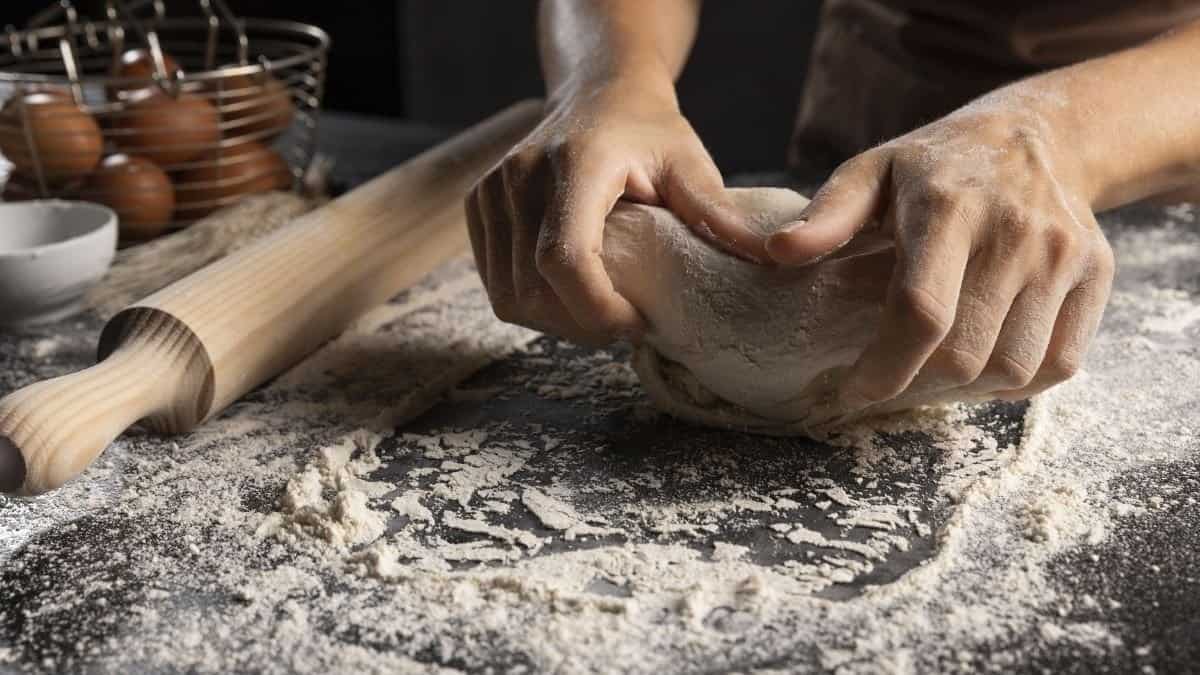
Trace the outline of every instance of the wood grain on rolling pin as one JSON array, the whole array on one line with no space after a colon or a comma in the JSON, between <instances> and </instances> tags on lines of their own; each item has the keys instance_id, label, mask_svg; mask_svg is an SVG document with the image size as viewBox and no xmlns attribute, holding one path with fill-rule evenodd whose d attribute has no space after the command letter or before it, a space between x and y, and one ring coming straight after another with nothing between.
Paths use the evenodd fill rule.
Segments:
<instances>
[{"instance_id":1,"label":"wood grain on rolling pin","mask_svg":"<svg viewBox=\"0 0 1200 675\"><path fill-rule=\"evenodd\" d=\"M532 100L515 106L296 221L260 241L181 280L114 316L102 333L97 367L34 385L0 401L0 491L36 494L58 487L81 472L119 434L140 419L160 432L187 432L258 385L302 359L368 309L392 297L468 246L462 200L473 183L538 122L541 106Z\"/></svg>"}]
</instances>

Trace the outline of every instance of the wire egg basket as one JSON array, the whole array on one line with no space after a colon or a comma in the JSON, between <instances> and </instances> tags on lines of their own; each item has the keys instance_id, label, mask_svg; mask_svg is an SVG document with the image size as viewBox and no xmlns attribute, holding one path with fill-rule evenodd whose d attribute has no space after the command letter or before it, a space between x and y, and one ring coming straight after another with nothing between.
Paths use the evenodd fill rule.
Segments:
<instances>
[{"instance_id":1,"label":"wire egg basket","mask_svg":"<svg viewBox=\"0 0 1200 675\"><path fill-rule=\"evenodd\" d=\"M105 0L103 18L93 20L81 15L69 0L63 0L39 14L24 29L8 28L0 37L0 153L9 164L2 199L63 198L102 202L118 212L124 241L146 239L180 227L251 194L275 189L298 189L314 155L330 39L320 28L289 21L235 17L223 0L197 0L197 16L169 16L163 0Z\"/></svg>"}]
</instances>

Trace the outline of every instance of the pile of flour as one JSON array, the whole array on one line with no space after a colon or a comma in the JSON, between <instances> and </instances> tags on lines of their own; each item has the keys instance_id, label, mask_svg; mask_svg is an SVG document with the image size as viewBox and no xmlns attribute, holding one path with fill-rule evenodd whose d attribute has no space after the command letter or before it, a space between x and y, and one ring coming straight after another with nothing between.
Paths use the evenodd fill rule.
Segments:
<instances>
[{"instance_id":1,"label":"pile of flour","mask_svg":"<svg viewBox=\"0 0 1200 675\"><path fill-rule=\"evenodd\" d=\"M21 587L23 603L0 605L0 661L111 671L156 670L290 672L647 672L823 669L843 673L1010 670L1050 650L1079 654L1137 653L1150 664L1156 654L1105 619L1110 600L1076 593L1055 570L1063 555L1110 546L1112 534L1169 507L1171 501L1111 490L1112 481L1140 468L1186 459L1200 450L1194 415L1198 401L1200 314L1200 229L1191 210L1179 207L1153 228L1128 228L1112 218L1106 225L1120 262L1120 277L1085 374L1029 405L1019 435L1004 443L977 409L955 408L920 411L857 426L829 439L832 459L850 465L850 480L834 480L815 459L805 473L789 472L787 457L723 453L720 437L671 451L670 472L613 471L607 480L579 480L578 463L616 461L587 442L587 431L549 425L538 435L495 421L462 428L417 418L449 390L448 403L491 401L503 392L462 383L482 366L506 355L519 361L523 395L575 406L580 425L618 410L635 424L660 424L624 361L605 352L553 354L553 343L494 321L468 263L451 264L414 292L376 311L308 361L175 445L150 436L128 436L81 480L42 500L0 502L0 511L48 531L64 521L86 522L81 546L60 531L16 550L31 534L0 529L0 551L11 579L38 581L46 566L73 584L68 593ZM871 584L888 561L901 560L931 539L933 554L898 579ZM707 486L684 500L655 499L668 487ZM27 349L47 357L46 374L61 367L49 342ZM79 633L78 616L97 617L104 630ZM1079 607L1093 608L1089 620L1075 619Z\"/></svg>"}]
</instances>

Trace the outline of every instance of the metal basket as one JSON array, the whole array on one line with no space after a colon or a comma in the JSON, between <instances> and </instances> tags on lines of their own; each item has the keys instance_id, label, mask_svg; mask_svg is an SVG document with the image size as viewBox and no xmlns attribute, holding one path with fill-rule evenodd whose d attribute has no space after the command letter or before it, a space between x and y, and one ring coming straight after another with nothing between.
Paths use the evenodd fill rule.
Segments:
<instances>
[{"instance_id":1,"label":"metal basket","mask_svg":"<svg viewBox=\"0 0 1200 675\"><path fill-rule=\"evenodd\" d=\"M102 20L83 18L68 0L64 0L36 17L24 30L9 28L0 39L0 150L11 164L3 199L50 198L82 199L110 204L122 217L124 239L139 239L181 226L253 192L298 187L314 156L329 43L328 35L319 28L290 21L237 18L222 0L198 0L199 17L168 16L163 0L107 0ZM167 199L174 206L164 218Z\"/></svg>"}]
</instances>

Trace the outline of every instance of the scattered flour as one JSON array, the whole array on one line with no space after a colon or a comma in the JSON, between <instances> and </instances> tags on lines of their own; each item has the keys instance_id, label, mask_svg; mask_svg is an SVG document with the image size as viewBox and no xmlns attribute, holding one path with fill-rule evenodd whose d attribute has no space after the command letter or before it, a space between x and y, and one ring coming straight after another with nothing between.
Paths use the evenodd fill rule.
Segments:
<instances>
[{"instance_id":1,"label":"scattered flour","mask_svg":"<svg viewBox=\"0 0 1200 675\"><path fill-rule=\"evenodd\" d=\"M1041 649L1104 654L1139 649L1104 621L1070 621L1062 608L1102 601L1068 594L1051 565L1065 553L1106 542L1119 523L1146 517L1178 499L1167 492L1155 499L1111 494L1110 482L1133 469L1193 456L1200 448L1195 420L1200 374L1192 317L1200 295L1200 235L1189 211L1176 210L1157 228L1107 223L1122 268L1105 323L1082 376L1031 403L1016 436L1006 439L978 408L924 409L840 430L819 453L790 457L775 440L761 439L761 452L730 451L719 436L687 435L641 452L647 464L623 470L621 448L599 451L588 420L620 413L630 426L664 424L641 398L629 367L606 353L570 353L568 370L527 332L495 323L469 266L459 261L417 290L376 311L308 361L176 445L137 433L124 439L78 482L42 500L0 502L0 512L56 536L17 550L37 532L0 528L0 557L38 582L39 551L56 550L55 576L70 576L77 592L23 608L20 632L0 633L0 663L45 658L45 670L100 663L103 671L186 670L192 672L648 672L709 671L884 673L1016 671ZM460 429L428 420L405 425L482 365L514 352L523 360L523 395L575 406L571 422L533 432L495 421ZM484 386L453 391L448 405L480 403L511 394ZM78 635L79 613L101 622L112 613L121 628ZM919 554L924 558L896 580L873 581L898 559ZM68 521L95 524L70 540ZM95 561L122 566L115 580ZM0 628L13 625L1 604Z\"/></svg>"}]
</instances>

